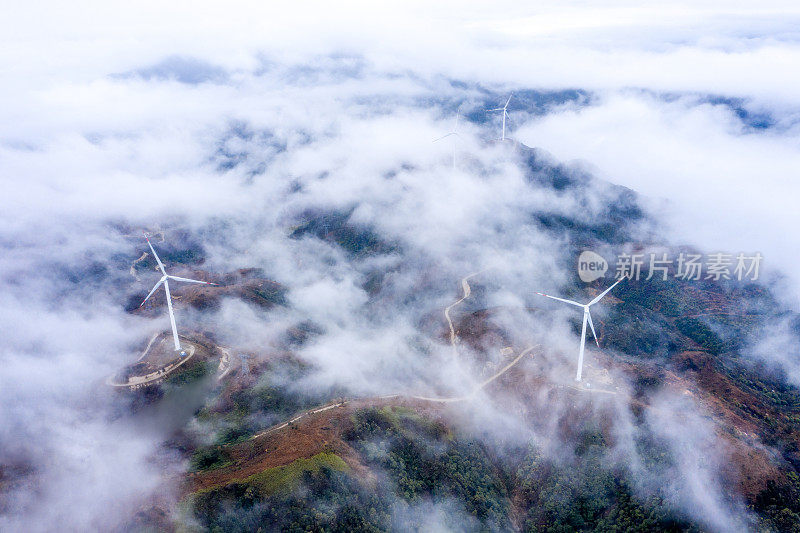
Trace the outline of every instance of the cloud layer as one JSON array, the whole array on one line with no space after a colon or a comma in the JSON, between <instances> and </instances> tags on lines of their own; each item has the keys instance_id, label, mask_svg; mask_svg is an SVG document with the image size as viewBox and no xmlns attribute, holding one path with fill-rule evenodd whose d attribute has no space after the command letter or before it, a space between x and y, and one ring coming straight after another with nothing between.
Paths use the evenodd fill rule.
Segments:
<instances>
[{"instance_id":1,"label":"cloud layer","mask_svg":"<svg viewBox=\"0 0 800 533\"><path fill-rule=\"evenodd\" d=\"M203 269L215 273L256 266L289 288L288 307L264 312L231 299L209 314L180 308L180 322L215 331L223 341L243 350L269 352L289 327L308 319L324 331L298 353L317 370L299 388L342 386L357 396L413 389L428 394L460 394L474 386L476 369L453 360L448 344L420 333L459 295L461 276L485 270L486 307L530 307L533 290L560 288L568 278L560 261L565 242L532 226L531 214L544 211L589 221L601 216L614 193L602 188L569 195L531 186L513 151L493 141L499 123L481 110L500 103L509 91L530 91L512 102L510 129L520 142L546 149L558 160L580 160L566 171L573 176L592 173L646 194L648 206L662 218L659 237L732 252L763 252L770 276L785 275L785 301L795 308L800 289L794 263L798 242L793 202L800 198L797 78L799 10L788 2L752 9L709 2L664 8L552 4L528 11L513 4L487 6L442 5L420 16L411 8L379 11L355 4L276 9L242 4L133 8L127 5L50 7L45 17L25 5L0 23L0 68L5 73L0 114L0 320L6 333L0 341L0 461L34 468L11 498L0 524L46 531L56 522L75 529L106 527L108 514L126 518L159 487L171 463L160 444L176 428L132 417L101 382L129 360L137 342L165 326L163 318L139 318L123 311L124 303L151 280L135 281L127 270L143 250L138 229L178 228L202 240ZM350 224L379 237L386 253L360 257L309 233L293 239L289 231L320 214L347 215ZM575 351L566 313L545 326L511 314L498 320L519 334L514 342L547 342L554 377ZM698 484L715 484L714 467L685 466L700 476L690 481L698 497L682 503L722 530L726 503L697 489ZM455 170L449 140L430 142L449 131L457 107L472 121L462 121ZM519 438L545 438L547 424L525 430ZM378 273L383 289L377 299L368 288ZM581 89L580 98L563 98L562 89Z\"/></svg>"}]
</instances>

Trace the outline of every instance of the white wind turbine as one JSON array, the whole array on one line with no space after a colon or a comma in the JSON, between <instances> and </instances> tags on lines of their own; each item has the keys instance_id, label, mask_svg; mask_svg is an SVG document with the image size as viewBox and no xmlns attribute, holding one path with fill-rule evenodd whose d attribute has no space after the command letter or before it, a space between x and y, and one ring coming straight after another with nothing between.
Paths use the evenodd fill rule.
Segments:
<instances>
[{"instance_id":1,"label":"white wind turbine","mask_svg":"<svg viewBox=\"0 0 800 533\"><path fill-rule=\"evenodd\" d=\"M592 305L598 302L619 283L626 278L622 277L599 295L585 305L574 301L560 298L538 292L537 294L556 300L583 308L583 320L577 373L576 377L576 381L581 381L583 361L585 345L586 327L588 322L598 348L599 344L596 334L589 309Z\"/></svg>"},{"instance_id":2,"label":"white wind turbine","mask_svg":"<svg viewBox=\"0 0 800 533\"><path fill-rule=\"evenodd\" d=\"M434 140L434 143L444 139L451 136L454 136L453 143L453 154L452 161L454 171L456 168L456 166L457 141L461 139L461 137L458 132L458 126L460 115L460 110L457 110L456 114L455 123L452 131L441 137Z\"/></svg>"},{"instance_id":3,"label":"white wind turbine","mask_svg":"<svg viewBox=\"0 0 800 533\"><path fill-rule=\"evenodd\" d=\"M502 133L501 140L505 140L506 118L509 117L507 110L510 101L513 95L510 95L507 101L503 107L496 108L487 110L488 111L502 111Z\"/></svg>"},{"instance_id":4,"label":"white wind turbine","mask_svg":"<svg viewBox=\"0 0 800 533\"><path fill-rule=\"evenodd\" d=\"M163 275L140 305L141 308L152 295L156 291L160 285L164 285L174 341L175 350L180 352L182 356L186 353L182 351L177 331L169 287L168 280L172 280L185 282L205 284L215 286L218 284L196 280L169 275L166 272L163 265L155 251L146 234L145 238L154 256Z\"/></svg>"}]
</instances>

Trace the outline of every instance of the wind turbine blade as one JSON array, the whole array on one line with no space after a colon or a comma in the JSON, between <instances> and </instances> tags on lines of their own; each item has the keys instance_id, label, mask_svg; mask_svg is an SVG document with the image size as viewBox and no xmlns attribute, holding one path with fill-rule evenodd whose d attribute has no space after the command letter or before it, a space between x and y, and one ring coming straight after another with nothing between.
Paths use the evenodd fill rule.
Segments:
<instances>
[{"instance_id":1,"label":"wind turbine blade","mask_svg":"<svg viewBox=\"0 0 800 533\"><path fill-rule=\"evenodd\" d=\"M451 132L443 136L432 141L434 143L446 138L453 135L458 135L454 132Z\"/></svg>"},{"instance_id":2,"label":"wind turbine blade","mask_svg":"<svg viewBox=\"0 0 800 533\"><path fill-rule=\"evenodd\" d=\"M161 279L155 285L147 296L142 302L139 307L142 307L146 302L165 280Z\"/></svg>"},{"instance_id":3,"label":"wind turbine blade","mask_svg":"<svg viewBox=\"0 0 800 533\"><path fill-rule=\"evenodd\" d=\"M595 341L598 348L600 347L598 338L597 337L590 312L587 311L588 323L591 329L591 331Z\"/></svg>"},{"instance_id":4,"label":"wind turbine blade","mask_svg":"<svg viewBox=\"0 0 800 533\"><path fill-rule=\"evenodd\" d=\"M160 269L165 276L167 274L166 273L163 265L148 238L146 234L144 235L149 246L157 262Z\"/></svg>"},{"instance_id":5,"label":"wind turbine blade","mask_svg":"<svg viewBox=\"0 0 800 533\"><path fill-rule=\"evenodd\" d=\"M488 109L485 111L495 111L504 110L503 106L498 108Z\"/></svg>"},{"instance_id":6,"label":"wind turbine blade","mask_svg":"<svg viewBox=\"0 0 800 533\"><path fill-rule=\"evenodd\" d=\"M599 301L610 291L618 284L626 278L622 277L603 292L587 304L587 306L593 305Z\"/></svg>"},{"instance_id":7,"label":"wind turbine blade","mask_svg":"<svg viewBox=\"0 0 800 533\"><path fill-rule=\"evenodd\" d=\"M178 281L193 283L198 283L202 284L215 285L214 283L197 280L190 279L186 278L169 275L168 278L171 279Z\"/></svg>"},{"instance_id":8,"label":"wind turbine blade","mask_svg":"<svg viewBox=\"0 0 800 533\"><path fill-rule=\"evenodd\" d=\"M508 106L513 95L513 94L509 96L507 101L503 108L504 110Z\"/></svg>"},{"instance_id":9,"label":"wind turbine blade","mask_svg":"<svg viewBox=\"0 0 800 533\"><path fill-rule=\"evenodd\" d=\"M546 294L538 292L536 292L536 294L544 296L548 298L560 301L566 303L578 306L579 307L584 307L583 304L570 300L560 298L556 297Z\"/></svg>"}]
</instances>

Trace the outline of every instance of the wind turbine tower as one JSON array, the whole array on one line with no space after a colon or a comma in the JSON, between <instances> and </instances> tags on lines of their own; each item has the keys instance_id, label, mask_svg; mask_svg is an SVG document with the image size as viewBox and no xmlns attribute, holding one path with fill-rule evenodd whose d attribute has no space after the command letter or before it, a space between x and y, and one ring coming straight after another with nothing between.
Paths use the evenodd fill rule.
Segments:
<instances>
[{"instance_id":1,"label":"wind turbine tower","mask_svg":"<svg viewBox=\"0 0 800 533\"><path fill-rule=\"evenodd\" d=\"M537 294L556 300L583 308L583 319L577 372L576 381L580 382L582 378L582 369L584 354L586 333L587 321L594 339L598 347L600 346L597 338L589 308L599 301L619 283L626 278L622 277L607 289L588 303L583 304L570 300L564 299L538 292Z\"/></svg>"},{"instance_id":2,"label":"wind turbine tower","mask_svg":"<svg viewBox=\"0 0 800 533\"><path fill-rule=\"evenodd\" d=\"M504 106L497 108L487 110L489 111L502 111L502 131L501 140L505 140L506 119L509 115L508 116L507 110L508 106L513 95L510 95L507 100Z\"/></svg>"},{"instance_id":3,"label":"wind turbine tower","mask_svg":"<svg viewBox=\"0 0 800 533\"><path fill-rule=\"evenodd\" d=\"M455 123L452 131L441 137L434 140L434 143L444 139L451 136L454 136L453 143L453 154L452 159L453 171L456 167L457 141L461 139L461 137L458 132L458 127L460 115L460 110L457 110L456 114Z\"/></svg>"},{"instance_id":4,"label":"wind turbine tower","mask_svg":"<svg viewBox=\"0 0 800 533\"><path fill-rule=\"evenodd\" d=\"M180 352L181 356L185 356L185 352L181 348L180 342L177 330L169 286L169 280L172 280L184 282L204 284L215 286L218 284L174 276L167 274L163 265L149 240L146 234L144 236L163 275L140 305L141 308L158 288L163 284L165 290L168 309L174 341L175 350Z\"/></svg>"}]
</instances>

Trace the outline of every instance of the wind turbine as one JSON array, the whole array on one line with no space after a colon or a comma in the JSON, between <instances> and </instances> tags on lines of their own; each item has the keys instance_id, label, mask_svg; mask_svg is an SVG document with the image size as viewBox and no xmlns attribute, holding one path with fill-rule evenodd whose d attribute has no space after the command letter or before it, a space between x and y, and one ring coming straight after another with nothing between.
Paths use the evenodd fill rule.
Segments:
<instances>
[{"instance_id":1,"label":"wind turbine","mask_svg":"<svg viewBox=\"0 0 800 533\"><path fill-rule=\"evenodd\" d=\"M143 234L154 256L163 275L140 305L141 308L158 288L163 284L165 289L166 297L175 347L175 351L180 351L181 356L185 356L185 352L181 350L173 309L169 287L168 280L172 280L192 283L197 283L215 286L218 284L196 280L169 275L166 272L164 266L160 260L148 238L147 234Z\"/></svg>"},{"instance_id":2,"label":"wind turbine","mask_svg":"<svg viewBox=\"0 0 800 533\"><path fill-rule=\"evenodd\" d=\"M458 126L460 115L460 110L457 110L456 114L455 123L452 131L441 137L434 140L434 143L444 139L451 136L458 138L453 140L453 169L456 170L456 163L457 139L462 139L458 132Z\"/></svg>"},{"instance_id":3,"label":"wind turbine","mask_svg":"<svg viewBox=\"0 0 800 533\"><path fill-rule=\"evenodd\" d=\"M487 110L488 111L502 111L502 133L501 140L505 140L505 134L506 118L509 117L507 110L510 101L513 95L510 95L507 101L503 107L496 108Z\"/></svg>"},{"instance_id":4,"label":"wind turbine","mask_svg":"<svg viewBox=\"0 0 800 533\"><path fill-rule=\"evenodd\" d=\"M599 344L593 324L589 308L600 300L619 283L626 278L622 277L602 293L586 304L581 304L577 302L552 296L544 293L537 292L537 294L556 300L583 308L583 320L577 373L576 377L576 381L581 382L583 359L584 355L586 331L587 321L589 325L596 343L599 349Z\"/></svg>"}]
</instances>

